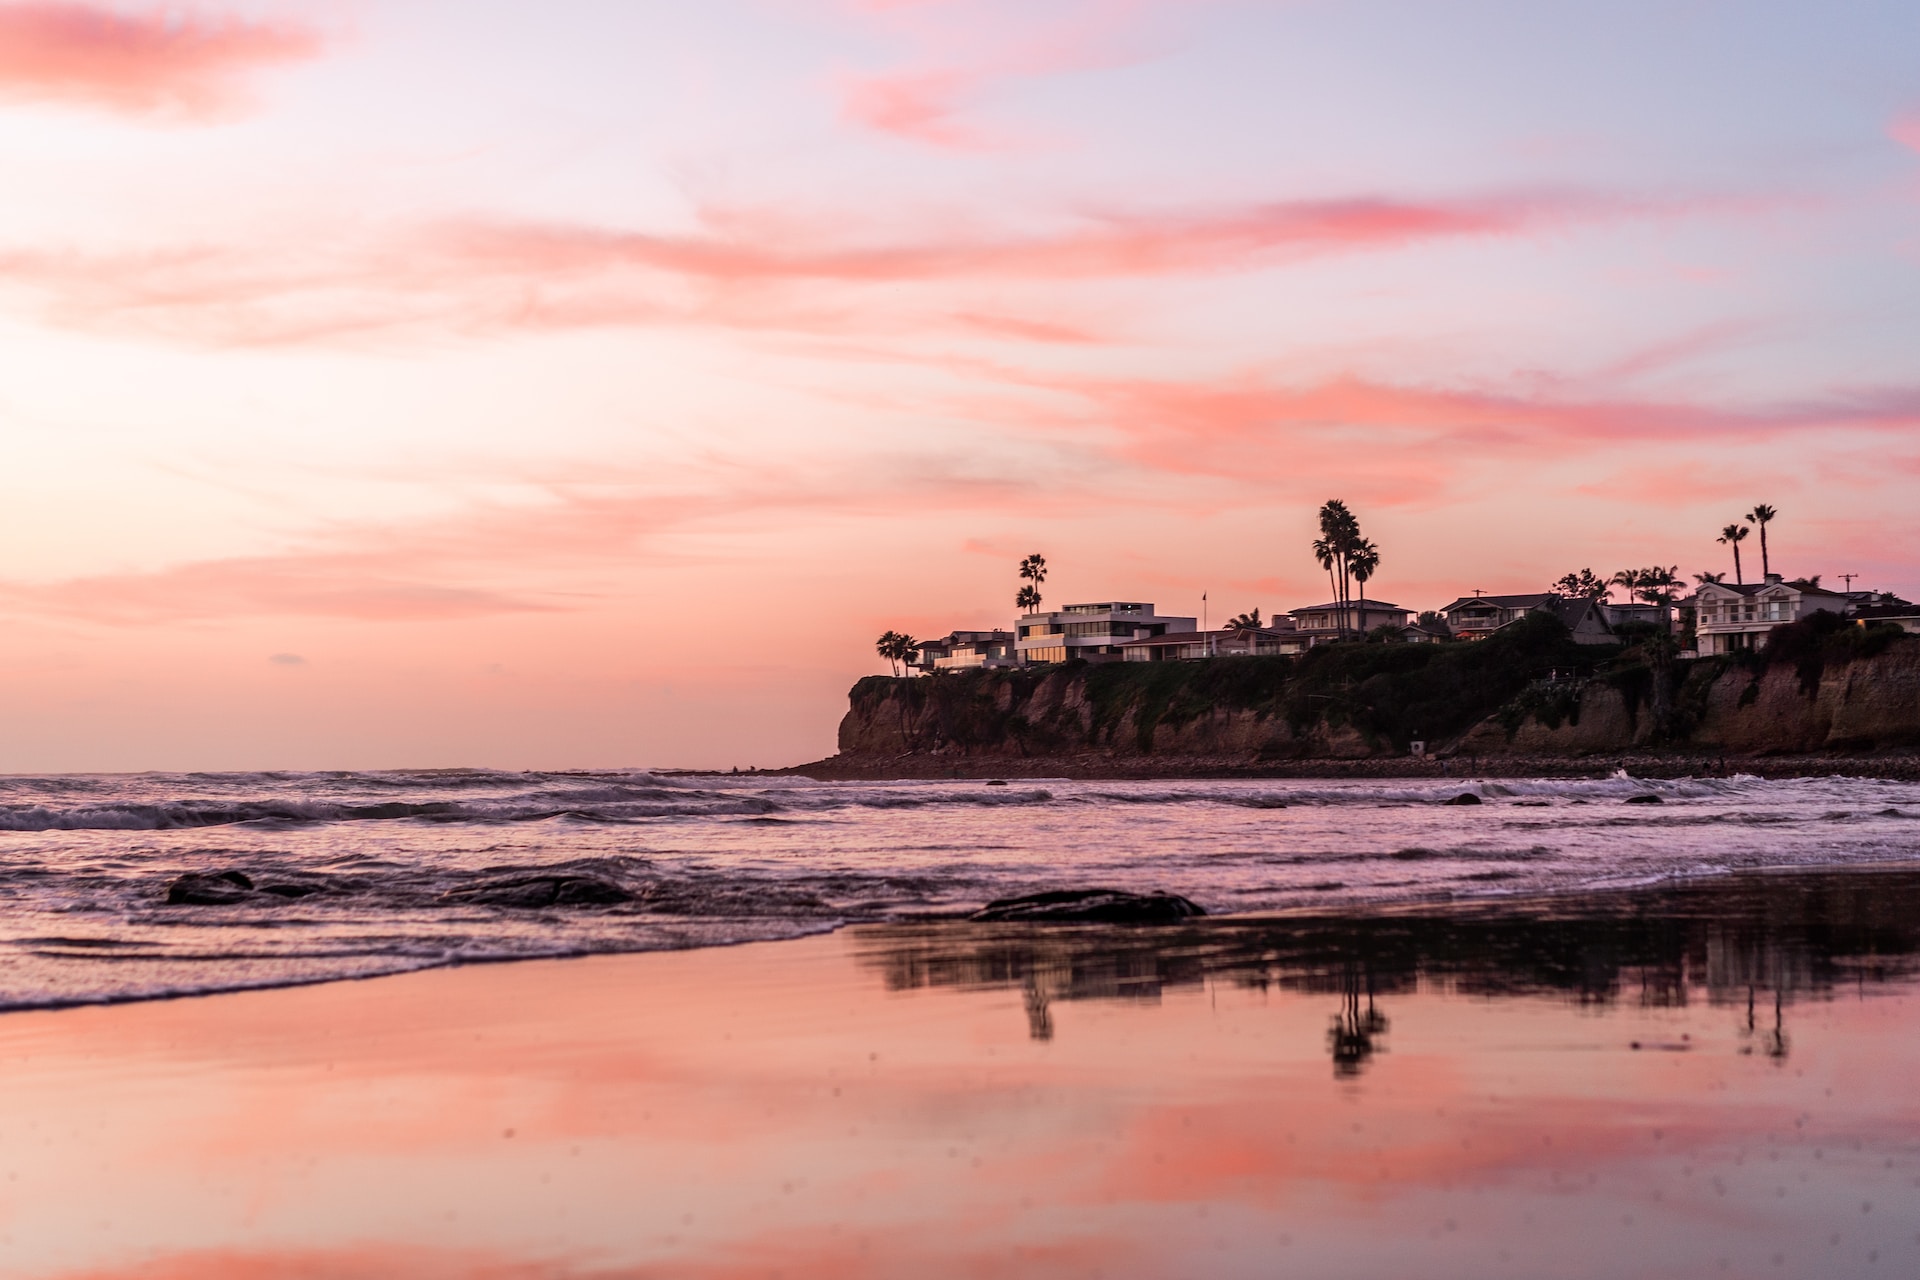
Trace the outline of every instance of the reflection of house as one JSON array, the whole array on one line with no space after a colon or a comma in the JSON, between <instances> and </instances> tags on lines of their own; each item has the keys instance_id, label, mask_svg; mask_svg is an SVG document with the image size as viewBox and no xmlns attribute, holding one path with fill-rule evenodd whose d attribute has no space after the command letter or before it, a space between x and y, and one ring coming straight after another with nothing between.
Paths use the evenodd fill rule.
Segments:
<instances>
[{"instance_id":1,"label":"reflection of house","mask_svg":"<svg viewBox=\"0 0 1920 1280\"><path fill-rule=\"evenodd\" d=\"M1704 583L1690 600L1695 610L1698 652L1704 656L1757 648L1773 627L1793 622L1822 610L1845 615L1849 604L1843 592L1825 590L1805 582L1785 582L1778 574L1770 574L1762 584Z\"/></svg>"},{"instance_id":2,"label":"reflection of house","mask_svg":"<svg viewBox=\"0 0 1920 1280\"><path fill-rule=\"evenodd\" d=\"M1362 598L1343 604L1335 602L1289 610L1298 634L1310 645L1345 636L1363 636L1369 631L1384 624L1404 629L1410 618L1410 611L1392 604Z\"/></svg>"},{"instance_id":3,"label":"reflection of house","mask_svg":"<svg viewBox=\"0 0 1920 1280\"><path fill-rule=\"evenodd\" d=\"M1017 620L1016 654L1022 662L1062 662L1077 658L1111 661L1121 658L1121 645L1133 640L1178 631L1195 631L1197 618L1158 616L1152 603L1110 602L1067 605L1063 610L1024 615Z\"/></svg>"},{"instance_id":4,"label":"reflection of house","mask_svg":"<svg viewBox=\"0 0 1920 1280\"><path fill-rule=\"evenodd\" d=\"M1015 665L1014 649L1015 637L1011 630L997 629L993 630L956 630L944 638L923 643L918 668L927 671Z\"/></svg>"},{"instance_id":5,"label":"reflection of house","mask_svg":"<svg viewBox=\"0 0 1920 1280\"><path fill-rule=\"evenodd\" d=\"M1131 641L1119 646L1126 661L1194 660L1210 657L1256 656L1276 655L1301 651L1308 643L1289 628L1232 628L1222 630L1199 632L1192 631L1172 632Z\"/></svg>"},{"instance_id":6,"label":"reflection of house","mask_svg":"<svg viewBox=\"0 0 1920 1280\"><path fill-rule=\"evenodd\" d=\"M1539 612L1552 614L1565 623L1577 642L1593 644L1616 644L1607 607L1595 600L1561 596L1551 592L1514 595L1478 595L1460 598L1440 610L1455 638L1466 640L1482 639L1530 614Z\"/></svg>"},{"instance_id":7,"label":"reflection of house","mask_svg":"<svg viewBox=\"0 0 1920 1280\"><path fill-rule=\"evenodd\" d=\"M1866 597L1856 604L1851 612L1861 626L1884 624L1895 625L1910 633L1920 634L1920 605L1915 605L1889 593L1877 595L1861 593Z\"/></svg>"}]
</instances>

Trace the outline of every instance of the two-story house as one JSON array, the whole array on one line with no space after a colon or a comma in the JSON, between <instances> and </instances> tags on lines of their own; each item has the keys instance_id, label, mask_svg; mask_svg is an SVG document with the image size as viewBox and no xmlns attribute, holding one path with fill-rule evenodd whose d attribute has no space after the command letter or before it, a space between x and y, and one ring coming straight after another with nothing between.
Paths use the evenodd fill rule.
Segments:
<instances>
[{"instance_id":1,"label":"two-story house","mask_svg":"<svg viewBox=\"0 0 1920 1280\"><path fill-rule=\"evenodd\" d=\"M1182 631L1136 639L1120 646L1124 659L1129 662L1146 661L1196 660L1213 657L1264 656L1297 652L1306 645L1291 627L1277 628L1232 628L1203 632Z\"/></svg>"},{"instance_id":2,"label":"two-story house","mask_svg":"<svg viewBox=\"0 0 1920 1280\"><path fill-rule=\"evenodd\" d=\"M1457 599L1440 610L1454 638L1464 640L1482 639L1532 613L1540 612L1552 614L1565 623L1576 642L1594 644L1617 644L1605 604L1595 600L1562 596L1552 592L1508 595L1476 595Z\"/></svg>"},{"instance_id":3,"label":"two-story house","mask_svg":"<svg viewBox=\"0 0 1920 1280\"><path fill-rule=\"evenodd\" d=\"M1343 604L1336 602L1303 607L1288 611L1293 620L1296 634L1309 645L1343 637L1363 637L1370 631L1382 625L1404 628L1410 620L1411 612L1394 604L1361 598Z\"/></svg>"},{"instance_id":4,"label":"two-story house","mask_svg":"<svg viewBox=\"0 0 1920 1280\"><path fill-rule=\"evenodd\" d=\"M1016 665L1014 632L1003 629L988 630L957 630L942 639L923 642L917 666L922 671L955 670L977 667L996 667Z\"/></svg>"},{"instance_id":5,"label":"two-story house","mask_svg":"<svg viewBox=\"0 0 1920 1280\"><path fill-rule=\"evenodd\" d=\"M1806 582L1786 582L1777 574L1769 574L1761 584L1706 583L1686 602L1694 608L1698 651L1703 657L1759 647L1772 627L1799 620L1823 609L1844 616L1850 611L1845 592L1821 588Z\"/></svg>"},{"instance_id":6,"label":"two-story house","mask_svg":"<svg viewBox=\"0 0 1920 1280\"><path fill-rule=\"evenodd\" d=\"M1178 631L1193 632L1197 627L1197 618L1157 615L1153 603L1131 602L1069 604L1061 610L1023 615L1016 622L1015 654L1022 663L1064 662L1074 659L1114 661L1122 659L1121 646L1133 640Z\"/></svg>"}]
</instances>

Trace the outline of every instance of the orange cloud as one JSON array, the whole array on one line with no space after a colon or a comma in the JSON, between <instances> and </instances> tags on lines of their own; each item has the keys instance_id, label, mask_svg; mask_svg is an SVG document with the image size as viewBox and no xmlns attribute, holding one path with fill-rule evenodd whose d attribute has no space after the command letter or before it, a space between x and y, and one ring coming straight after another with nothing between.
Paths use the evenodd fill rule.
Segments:
<instances>
[{"instance_id":1,"label":"orange cloud","mask_svg":"<svg viewBox=\"0 0 1920 1280\"><path fill-rule=\"evenodd\" d=\"M842 105L845 116L876 131L937 146L964 149L980 149L995 145L985 134L957 123L958 100L978 83L978 77L951 70L900 73L859 79L848 83Z\"/></svg>"},{"instance_id":2,"label":"orange cloud","mask_svg":"<svg viewBox=\"0 0 1920 1280\"><path fill-rule=\"evenodd\" d=\"M130 114L216 115L232 108L238 100L237 80L253 68L316 57L322 44L316 33L304 27L155 8L139 14L124 13L101 4L42 2L0 4L0 99L75 103Z\"/></svg>"}]
</instances>

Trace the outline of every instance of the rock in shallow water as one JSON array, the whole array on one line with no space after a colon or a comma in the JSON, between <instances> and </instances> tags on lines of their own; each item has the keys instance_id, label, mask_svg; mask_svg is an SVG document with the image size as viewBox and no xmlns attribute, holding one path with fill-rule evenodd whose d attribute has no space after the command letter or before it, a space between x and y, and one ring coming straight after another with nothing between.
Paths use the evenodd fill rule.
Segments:
<instances>
[{"instance_id":1,"label":"rock in shallow water","mask_svg":"<svg viewBox=\"0 0 1920 1280\"><path fill-rule=\"evenodd\" d=\"M1657 794L1651 793L1642 793L1627 797L1624 802L1628 804L1663 804L1663 798Z\"/></svg>"},{"instance_id":2,"label":"rock in shallow water","mask_svg":"<svg viewBox=\"0 0 1920 1280\"><path fill-rule=\"evenodd\" d=\"M245 900L252 894L253 882L244 874L236 870L217 873L187 873L174 880L168 887L167 903L177 905L224 905Z\"/></svg>"},{"instance_id":3,"label":"rock in shallow water","mask_svg":"<svg viewBox=\"0 0 1920 1280\"><path fill-rule=\"evenodd\" d=\"M968 918L978 922L1077 922L1143 924L1168 923L1207 914L1200 906L1183 897L1158 891L1148 894L1096 889L1052 891L996 900Z\"/></svg>"},{"instance_id":4,"label":"rock in shallow water","mask_svg":"<svg viewBox=\"0 0 1920 1280\"><path fill-rule=\"evenodd\" d=\"M636 895L617 883L600 877L584 875L537 875L505 878L447 892L441 900L500 906L538 908L559 905L607 905L633 901Z\"/></svg>"},{"instance_id":5,"label":"rock in shallow water","mask_svg":"<svg viewBox=\"0 0 1920 1280\"><path fill-rule=\"evenodd\" d=\"M1478 805L1483 803L1481 797L1473 793L1461 793L1442 803L1446 805L1456 806L1465 805Z\"/></svg>"}]
</instances>

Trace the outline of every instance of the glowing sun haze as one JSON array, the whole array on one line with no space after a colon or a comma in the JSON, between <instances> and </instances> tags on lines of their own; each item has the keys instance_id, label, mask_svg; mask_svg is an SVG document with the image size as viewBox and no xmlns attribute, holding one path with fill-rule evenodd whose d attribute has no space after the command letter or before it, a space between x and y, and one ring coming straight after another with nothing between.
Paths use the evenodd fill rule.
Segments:
<instances>
[{"instance_id":1,"label":"glowing sun haze","mask_svg":"<svg viewBox=\"0 0 1920 1280\"><path fill-rule=\"evenodd\" d=\"M791 0L126 4L0 1L0 432L2 769L784 764L828 752L847 683L876 667L874 635L1007 624L1021 555L1048 555L1047 600L1135 598L1180 611L1293 608L1326 591L1306 548L1319 501L1347 499L1384 553L1372 595L1422 609L1467 590L1530 591L1573 567L1727 569L1717 530L1764 500L1776 569L1914 593L1920 572L1920 51L1910 7L908 0Z\"/></svg>"}]
</instances>

